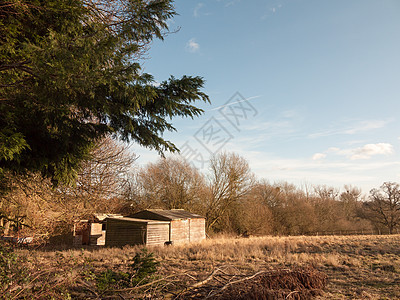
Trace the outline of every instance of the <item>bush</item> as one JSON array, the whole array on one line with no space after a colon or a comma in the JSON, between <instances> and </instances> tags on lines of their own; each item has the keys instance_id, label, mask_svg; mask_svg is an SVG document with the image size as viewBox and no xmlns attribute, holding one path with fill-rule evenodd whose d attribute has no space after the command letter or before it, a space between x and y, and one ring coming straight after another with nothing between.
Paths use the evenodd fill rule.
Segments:
<instances>
[{"instance_id":1,"label":"bush","mask_svg":"<svg viewBox=\"0 0 400 300\"><path fill-rule=\"evenodd\" d=\"M4 242L5 241L0 241L0 293L5 299L14 297L20 293L23 288L23 284L29 281L29 273L28 269L24 266L25 260L21 258L14 252L14 248L10 245Z\"/></svg>"},{"instance_id":2,"label":"bush","mask_svg":"<svg viewBox=\"0 0 400 300\"><path fill-rule=\"evenodd\" d=\"M129 268L127 272L118 271L114 271L110 269L105 270L98 275L96 279L98 290L105 291L114 288L127 288L145 284L151 281L155 277L153 276L157 271L157 266L160 264L154 259L153 253L149 253L145 247L141 252L137 253L128 266Z\"/></svg>"}]
</instances>

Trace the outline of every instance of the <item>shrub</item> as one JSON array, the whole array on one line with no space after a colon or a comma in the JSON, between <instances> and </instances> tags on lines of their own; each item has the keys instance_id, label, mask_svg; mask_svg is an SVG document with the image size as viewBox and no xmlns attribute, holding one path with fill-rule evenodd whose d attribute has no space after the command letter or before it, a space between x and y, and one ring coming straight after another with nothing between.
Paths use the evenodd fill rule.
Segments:
<instances>
[{"instance_id":1,"label":"shrub","mask_svg":"<svg viewBox=\"0 0 400 300\"><path fill-rule=\"evenodd\" d=\"M96 278L98 290L105 291L114 288L114 287L123 288L133 287L150 282L153 278L153 274L157 272L157 266L160 264L154 259L153 253L149 253L145 247L141 252L137 253L128 265L128 272L115 271L108 269L100 273Z\"/></svg>"},{"instance_id":2,"label":"shrub","mask_svg":"<svg viewBox=\"0 0 400 300\"><path fill-rule=\"evenodd\" d=\"M23 284L29 280L29 273L28 269L24 265L24 259L20 258L14 251L13 247L3 241L0 241L0 293L3 297L8 298L15 297L13 296L18 295L23 288Z\"/></svg>"}]
</instances>

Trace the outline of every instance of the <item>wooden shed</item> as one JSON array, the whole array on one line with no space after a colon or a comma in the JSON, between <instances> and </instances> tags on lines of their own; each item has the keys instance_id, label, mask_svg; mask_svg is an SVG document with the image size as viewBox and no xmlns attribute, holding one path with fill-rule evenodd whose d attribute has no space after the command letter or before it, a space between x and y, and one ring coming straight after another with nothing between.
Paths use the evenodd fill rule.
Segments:
<instances>
[{"instance_id":1,"label":"wooden shed","mask_svg":"<svg viewBox=\"0 0 400 300\"><path fill-rule=\"evenodd\" d=\"M140 219L136 218L125 217L121 218L106 218L106 227L105 246L115 246L120 247L126 245L137 245L141 244L152 245L163 245L169 241L169 233L170 223L166 221Z\"/></svg>"},{"instance_id":2,"label":"wooden shed","mask_svg":"<svg viewBox=\"0 0 400 300\"><path fill-rule=\"evenodd\" d=\"M122 215L114 214L110 214L96 213L91 215L86 219L77 220L74 222L73 235L73 246L92 245L96 245L98 246L105 245L106 225L106 218L111 217L118 218L122 218Z\"/></svg>"},{"instance_id":3,"label":"wooden shed","mask_svg":"<svg viewBox=\"0 0 400 300\"><path fill-rule=\"evenodd\" d=\"M194 242L200 241L206 238L205 231L205 218L199 215L180 209L167 210L155 209L148 209L150 210L145 210L132 215L133 218L141 219L154 220L165 221L169 222L169 241L175 244L179 243Z\"/></svg>"}]
</instances>

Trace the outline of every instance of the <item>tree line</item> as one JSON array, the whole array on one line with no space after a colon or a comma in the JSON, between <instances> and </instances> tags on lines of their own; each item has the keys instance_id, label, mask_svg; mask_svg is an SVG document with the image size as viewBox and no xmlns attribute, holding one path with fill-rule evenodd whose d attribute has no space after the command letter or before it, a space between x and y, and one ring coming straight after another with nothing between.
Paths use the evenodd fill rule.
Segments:
<instances>
[{"instance_id":1,"label":"tree line","mask_svg":"<svg viewBox=\"0 0 400 300\"><path fill-rule=\"evenodd\" d=\"M234 153L223 152L211 157L208 171L203 173L179 156L162 158L141 168L135 164L136 157L128 147L110 138L105 138L98 143L91 153L91 157L81 165L75 185L61 184L55 187L50 180L37 173L30 173L23 176L9 173L7 177L7 185L1 196L0 215L15 231L35 234L46 238L70 233L73 220L85 219L94 213L117 213L128 215L141 210L154 208L169 209L184 209L205 216L208 234L223 233L242 235L301 235L315 232L363 231L379 230L383 232L395 233L400 221L400 186L396 183L388 182L364 195L359 188L347 184L342 191L336 188L322 185L308 185L301 187L285 182L271 183L264 179L257 178L252 172L246 159Z\"/></svg>"},{"instance_id":2,"label":"tree line","mask_svg":"<svg viewBox=\"0 0 400 300\"><path fill-rule=\"evenodd\" d=\"M273 183L257 178L251 171L246 159L234 153L220 153L211 158L208 172L203 174L181 158L165 158L140 169L134 166L135 155L119 141L132 142L161 152L179 150L172 142L163 138L163 132L175 130L171 120L176 116L194 118L204 111L196 106L199 102L209 102L209 98L203 91L205 80L198 76L171 77L158 84L152 75L143 71L141 63L154 39L163 39L169 32L168 23L176 14L172 0L7 0L0 3L0 223L3 233L29 231L45 237L55 236L69 230L73 221L97 212L111 212L127 214L146 208L182 208L206 216L208 233L227 232L241 234L302 234L314 231L378 228L386 228L392 233L399 227L399 185L388 181L365 197L357 187L346 186L343 192L327 186L309 186L301 188L285 182Z\"/></svg>"}]
</instances>

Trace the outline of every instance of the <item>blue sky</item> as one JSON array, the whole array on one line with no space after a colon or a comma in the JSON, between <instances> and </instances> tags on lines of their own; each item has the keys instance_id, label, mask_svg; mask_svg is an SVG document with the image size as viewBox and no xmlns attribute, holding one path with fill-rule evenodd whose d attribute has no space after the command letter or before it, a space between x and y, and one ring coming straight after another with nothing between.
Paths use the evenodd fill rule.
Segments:
<instances>
[{"instance_id":1,"label":"blue sky","mask_svg":"<svg viewBox=\"0 0 400 300\"><path fill-rule=\"evenodd\" d=\"M170 23L170 29L179 31L166 37L164 41L154 41L143 65L144 71L153 74L157 81L166 80L169 76L200 75L206 80L205 91L210 97L212 105L200 104L206 113L198 119L174 119L173 123L178 131L174 133L168 133L164 136L184 150L182 154L203 172L207 173L207 161L212 153L223 151L235 152L246 158L255 174L271 182L287 181L300 187L306 184L323 184L340 188L347 184L361 187L364 193L386 181L400 182L400 133L399 129L400 93L400 0L247 0L217 0L197 1L179 0L174 3L178 14ZM133 150L140 156L137 162L141 165L158 160L157 154L134 145Z\"/></svg>"}]
</instances>

